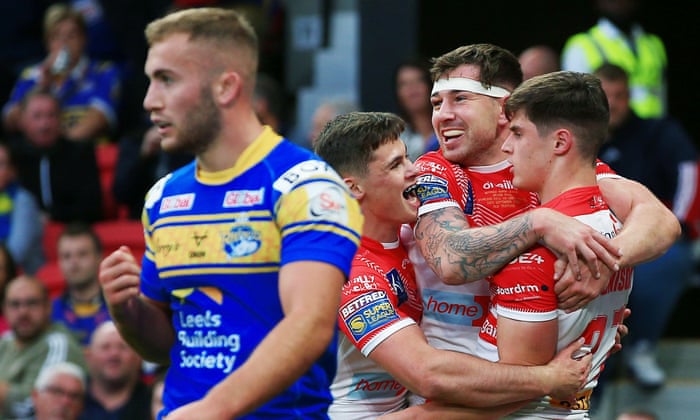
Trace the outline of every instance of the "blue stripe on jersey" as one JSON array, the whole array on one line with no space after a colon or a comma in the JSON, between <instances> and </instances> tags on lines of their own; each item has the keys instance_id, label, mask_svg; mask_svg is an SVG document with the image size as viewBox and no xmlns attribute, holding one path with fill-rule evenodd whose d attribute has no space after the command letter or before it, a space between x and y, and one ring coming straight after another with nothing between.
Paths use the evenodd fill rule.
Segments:
<instances>
[{"instance_id":1,"label":"blue stripe on jersey","mask_svg":"<svg viewBox=\"0 0 700 420\"><path fill-rule=\"evenodd\" d=\"M172 362L166 381L169 396L164 399L168 410L200 398L213 386L241 365L265 336L283 317L278 288L279 267L290 262L303 260L324 262L335 266L347 274L359 242L363 220L357 203L350 195L340 178L312 153L282 139L267 129L244 153L233 169L214 174L199 174L194 163L180 169L154 185L146 199L144 215L147 249L143 262L141 289L147 297L170 304L177 341L170 352ZM317 363L287 391L260 409L256 415L269 415L286 410L297 410L302 417L313 417L315 409L324 413L331 399L328 387L335 374L335 341Z\"/></svg>"}]
</instances>

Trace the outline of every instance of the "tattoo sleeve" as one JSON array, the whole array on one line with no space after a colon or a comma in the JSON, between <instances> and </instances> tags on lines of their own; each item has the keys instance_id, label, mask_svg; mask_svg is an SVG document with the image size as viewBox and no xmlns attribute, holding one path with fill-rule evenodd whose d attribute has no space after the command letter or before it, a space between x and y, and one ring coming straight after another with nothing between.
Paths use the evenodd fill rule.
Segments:
<instances>
[{"instance_id":1,"label":"tattoo sleeve","mask_svg":"<svg viewBox=\"0 0 700 420\"><path fill-rule=\"evenodd\" d=\"M531 214L527 213L495 225L470 228L461 210L456 207L448 207L427 213L418 219L415 229L415 240L427 263L442 280L450 284L459 284L478 280L494 273L537 242L532 226Z\"/></svg>"}]
</instances>

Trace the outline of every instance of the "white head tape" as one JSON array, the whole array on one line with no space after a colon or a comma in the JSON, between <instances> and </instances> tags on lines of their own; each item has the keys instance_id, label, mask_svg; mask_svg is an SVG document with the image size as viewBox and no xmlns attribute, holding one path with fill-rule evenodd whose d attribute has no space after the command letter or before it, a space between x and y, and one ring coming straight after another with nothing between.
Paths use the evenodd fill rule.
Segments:
<instances>
[{"instance_id":1,"label":"white head tape","mask_svg":"<svg viewBox=\"0 0 700 420\"><path fill-rule=\"evenodd\" d=\"M478 81L472 79L456 77L457 78L441 78L434 83L431 95L441 91L449 90L450 91L465 91L497 98L502 98L509 95L509 91L501 87L493 86L486 88Z\"/></svg>"}]
</instances>

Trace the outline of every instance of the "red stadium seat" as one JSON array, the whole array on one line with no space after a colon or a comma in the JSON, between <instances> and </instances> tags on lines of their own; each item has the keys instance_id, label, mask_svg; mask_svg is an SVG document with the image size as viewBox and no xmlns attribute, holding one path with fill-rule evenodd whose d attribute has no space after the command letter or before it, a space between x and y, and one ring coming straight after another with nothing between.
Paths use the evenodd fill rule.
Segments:
<instances>
[{"instance_id":1,"label":"red stadium seat","mask_svg":"<svg viewBox=\"0 0 700 420\"><path fill-rule=\"evenodd\" d=\"M122 245L129 246L139 263L145 251L145 246L143 234L143 228L141 222L137 220L120 219L118 220L111 220L98 222L93 224L93 228L101 240L105 256L117 249Z\"/></svg>"},{"instance_id":2,"label":"red stadium seat","mask_svg":"<svg viewBox=\"0 0 700 420\"><path fill-rule=\"evenodd\" d=\"M118 145L115 143L101 143L96 146L95 151L96 159L99 172L103 203L103 211L105 219L109 220L119 218L126 215L126 211L119 206L112 192L112 189L118 156Z\"/></svg>"},{"instance_id":3,"label":"red stadium seat","mask_svg":"<svg viewBox=\"0 0 700 420\"><path fill-rule=\"evenodd\" d=\"M61 295L65 289L66 285L57 261L55 259L49 261L38 270L35 276L47 286L51 300Z\"/></svg>"},{"instance_id":4,"label":"red stadium seat","mask_svg":"<svg viewBox=\"0 0 700 420\"><path fill-rule=\"evenodd\" d=\"M47 262L57 261L57 241L65 226L65 223L48 220L44 226L43 241L43 248L45 256Z\"/></svg>"}]
</instances>

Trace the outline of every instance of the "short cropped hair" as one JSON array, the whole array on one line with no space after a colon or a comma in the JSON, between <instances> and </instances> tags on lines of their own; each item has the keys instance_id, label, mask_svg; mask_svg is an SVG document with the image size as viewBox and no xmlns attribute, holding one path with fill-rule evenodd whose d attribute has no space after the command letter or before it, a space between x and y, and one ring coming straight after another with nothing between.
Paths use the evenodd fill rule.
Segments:
<instances>
[{"instance_id":1,"label":"short cropped hair","mask_svg":"<svg viewBox=\"0 0 700 420\"><path fill-rule=\"evenodd\" d=\"M609 108L608 101L599 79L592 74L567 71L560 71L532 77L517 87L506 101L505 108L506 115L510 118L519 110L523 110L528 119L536 125L539 134L543 136L559 126L566 125L577 138L577 147L581 155L594 161L601 146L607 137L609 120Z\"/></svg>"},{"instance_id":2,"label":"short cropped hair","mask_svg":"<svg viewBox=\"0 0 700 420\"><path fill-rule=\"evenodd\" d=\"M92 227L88 224L81 222L72 222L67 224L59 236L58 241L64 238L69 237L88 236L93 244L95 251L96 249L97 254L101 254L103 250L102 242L100 238Z\"/></svg>"},{"instance_id":3,"label":"short cropped hair","mask_svg":"<svg viewBox=\"0 0 700 420\"><path fill-rule=\"evenodd\" d=\"M87 27L83 15L78 11L63 3L58 3L50 6L46 11L44 15L43 28L45 38L47 41L59 23L68 20L73 20L76 24L84 36L87 34Z\"/></svg>"},{"instance_id":4,"label":"short cropped hair","mask_svg":"<svg viewBox=\"0 0 700 420\"><path fill-rule=\"evenodd\" d=\"M362 176L367 173L368 165L373 159L372 154L383 144L398 140L405 127L405 122L395 114L383 112L353 112L346 114L340 115L331 120L320 133L314 145L314 151L334 168L341 176L354 175Z\"/></svg>"},{"instance_id":5,"label":"short cropped hair","mask_svg":"<svg viewBox=\"0 0 700 420\"><path fill-rule=\"evenodd\" d=\"M480 70L480 81L486 88L497 86L511 90L518 86L523 80L523 74L517 57L507 49L491 44L481 43L461 46L438 57L432 59L431 76L434 83L444 75L462 65L476 65Z\"/></svg>"},{"instance_id":6,"label":"short cropped hair","mask_svg":"<svg viewBox=\"0 0 700 420\"><path fill-rule=\"evenodd\" d=\"M173 34L187 34L190 41L208 43L221 50L221 56L234 57L240 65L243 72L243 77L248 80L250 93L252 94L258 65L258 37L253 27L245 17L233 10L220 8L206 7L198 8L183 9L167 15L148 24L145 30L145 35L150 46L161 41Z\"/></svg>"},{"instance_id":7,"label":"short cropped hair","mask_svg":"<svg viewBox=\"0 0 700 420\"><path fill-rule=\"evenodd\" d=\"M42 368L34 384L34 389L41 391L45 390L51 383L55 376L61 374L65 374L73 377L79 380L82 386L83 390L86 390L86 375L82 368L71 362L59 362Z\"/></svg>"}]
</instances>

